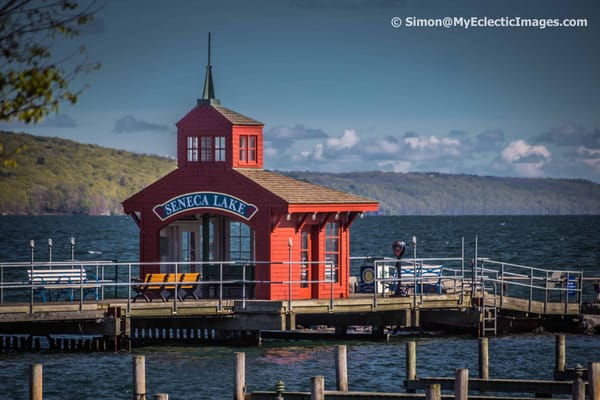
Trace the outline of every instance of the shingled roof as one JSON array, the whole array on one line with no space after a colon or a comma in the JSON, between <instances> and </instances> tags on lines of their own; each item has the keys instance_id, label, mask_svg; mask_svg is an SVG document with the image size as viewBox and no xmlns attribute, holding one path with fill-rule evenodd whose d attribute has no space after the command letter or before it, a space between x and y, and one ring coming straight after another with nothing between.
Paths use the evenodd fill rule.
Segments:
<instances>
[{"instance_id":1,"label":"shingled roof","mask_svg":"<svg viewBox=\"0 0 600 400\"><path fill-rule=\"evenodd\" d=\"M290 204L373 204L378 202L372 199L366 198L318 185L317 185L272 172L258 169L243 168L233 169Z\"/></svg>"},{"instance_id":2,"label":"shingled roof","mask_svg":"<svg viewBox=\"0 0 600 400\"><path fill-rule=\"evenodd\" d=\"M259 125L261 126L265 124L251 118L238 113L220 105L214 104L209 105L217 111L230 122L234 125L247 125L254 126Z\"/></svg>"}]
</instances>

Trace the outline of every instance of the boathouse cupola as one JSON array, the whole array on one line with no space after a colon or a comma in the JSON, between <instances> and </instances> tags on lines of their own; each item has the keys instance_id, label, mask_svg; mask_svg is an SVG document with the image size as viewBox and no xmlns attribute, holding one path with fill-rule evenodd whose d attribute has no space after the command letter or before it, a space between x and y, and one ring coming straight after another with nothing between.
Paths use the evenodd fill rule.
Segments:
<instances>
[{"instance_id":1,"label":"boathouse cupola","mask_svg":"<svg viewBox=\"0 0 600 400\"><path fill-rule=\"evenodd\" d=\"M195 107L177 123L177 155L179 168L205 169L240 168L263 168L263 123L233 111L221 105L219 100L215 98L215 89L213 80L210 50L211 46L209 33L208 57L202 98L198 99Z\"/></svg>"}]
</instances>

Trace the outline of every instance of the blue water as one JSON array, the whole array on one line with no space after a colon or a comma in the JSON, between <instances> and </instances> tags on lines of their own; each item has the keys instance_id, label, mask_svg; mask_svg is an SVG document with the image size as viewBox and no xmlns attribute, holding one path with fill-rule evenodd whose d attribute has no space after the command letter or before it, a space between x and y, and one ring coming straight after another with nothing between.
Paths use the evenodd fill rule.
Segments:
<instances>
[{"instance_id":1,"label":"blue water","mask_svg":"<svg viewBox=\"0 0 600 400\"><path fill-rule=\"evenodd\" d=\"M248 390L271 390L278 380L283 380L288 390L310 390L310 376L324 375L327 390L335 386L334 344L330 342L300 342L268 342L260 347L241 348L200 346L139 348L132 353L0 353L0 399L27 399L30 364L41 362L44 369L44 399L131 399L133 355L145 355L149 399L153 393L168 393L170 399L214 399L231 398L233 390L233 364L235 351L246 352L246 381ZM351 234L351 251L353 256L390 256L391 244L395 238L410 242L412 235L417 236L417 257L459 257L461 252L461 238L464 237L466 257L473 257L476 235L479 255L507 262L542 267L581 269L585 274L600 276L600 216L521 217L367 217L353 223ZM35 239L35 260L48 260L47 238L53 238L53 259L69 259L71 255L70 237L76 237L75 258L82 260L104 259L135 262L138 258L137 226L130 220L123 217L48 216L44 217L0 217L0 261L28 261L31 257L29 241ZM404 375L405 339L396 337L390 343L348 342L349 387L353 390L401 392ZM498 378L526 378L551 379L554 362L554 336L526 334L490 339L490 376ZM469 368L472 375L477 373L477 340L468 336L435 337L419 337L417 348L417 371L420 376L453 376L455 368ZM600 340L599 336L567 335L567 366L600 361Z\"/></svg>"}]
</instances>

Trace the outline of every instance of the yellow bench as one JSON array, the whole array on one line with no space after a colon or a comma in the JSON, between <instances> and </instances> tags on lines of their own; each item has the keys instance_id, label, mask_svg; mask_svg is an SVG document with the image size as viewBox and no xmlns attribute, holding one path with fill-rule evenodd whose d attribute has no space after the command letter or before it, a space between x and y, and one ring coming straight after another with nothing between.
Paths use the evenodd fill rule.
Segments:
<instances>
[{"instance_id":1,"label":"yellow bench","mask_svg":"<svg viewBox=\"0 0 600 400\"><path fill-rule=\"evenodd\" d=\"M133 300L135 302L139 297L143 297L147 302L152 300L153 296L158 295L164 302L174 295L176 282L178 291L177 296L179 300L183 300L191 295L197 300L199 299L199 284L201 277L201 273L180 273L176 274L172 273L152 273L146 275L144 280L141 285L137 285L132 287L136 294Z\"/></svg>"}]
</instances>

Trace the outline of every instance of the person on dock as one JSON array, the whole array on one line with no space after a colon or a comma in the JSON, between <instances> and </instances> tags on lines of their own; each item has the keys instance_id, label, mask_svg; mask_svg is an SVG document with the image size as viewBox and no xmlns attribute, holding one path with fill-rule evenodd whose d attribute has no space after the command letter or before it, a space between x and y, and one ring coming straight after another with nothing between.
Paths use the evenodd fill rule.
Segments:
<instances>
[{"instance_id":1,"label":"person on dock","mask_svg":"<svg viewBox=\"0 0 600 400\"><path fill-rule=\"evenodd\" d=\"M405 241L397 240L393 242L392 247L395 255L398 261L396 264L396 277L398 280L396 284L396 288L393 296L407 296L408 294L404 285L402 285L401 278L401 259L405 251L406 246Z\"/></svg>"}]
</instances>

